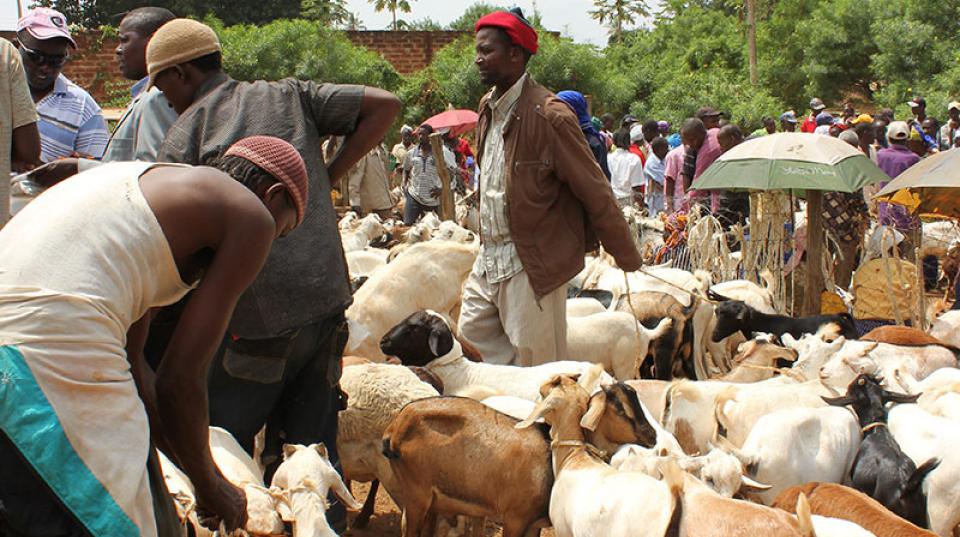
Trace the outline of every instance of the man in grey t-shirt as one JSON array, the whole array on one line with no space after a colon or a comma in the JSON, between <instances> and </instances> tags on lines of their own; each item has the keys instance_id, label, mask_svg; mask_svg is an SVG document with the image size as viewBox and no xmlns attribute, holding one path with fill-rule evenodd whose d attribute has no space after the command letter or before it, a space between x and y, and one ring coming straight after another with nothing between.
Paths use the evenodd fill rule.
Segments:
<instances>
[{"instance_id":1,"label":"man in grey t-shirt","mask_svg":"<svg viewBox=\"0 0 960 537\"><path fill-rule=\"evenodd\" d=\"M159 152L158 161L201 164L220 156L234 141L258 133L288 140L303 156L309 178L310 199L301 226L274 245L261 273L239 300L223 342L210 370L209 401L211 423L229 430L246 450L252 452L254 435L269 421L265 461L271 474L277 453L270 449L274 442L309 444L324 441L333 461L338 460L336 449L337 414L342 403L339 390L340 360L347 336L344 312L352 300L329 187L380 141L400 110L399 100L387 91L361 86L324 84L295 80L239 82L221 72L220 45L212 29L196 21L177 19L159 29L146 48L150 81L162 90L181 116L170 129ZM320 144L327 135L345 135L341 150L330 162L324 163ZM335 509L327 512L333 526L340 522ZM162 355L162 341L155 346L155 354Z\"/></svg>"}]
</instances>

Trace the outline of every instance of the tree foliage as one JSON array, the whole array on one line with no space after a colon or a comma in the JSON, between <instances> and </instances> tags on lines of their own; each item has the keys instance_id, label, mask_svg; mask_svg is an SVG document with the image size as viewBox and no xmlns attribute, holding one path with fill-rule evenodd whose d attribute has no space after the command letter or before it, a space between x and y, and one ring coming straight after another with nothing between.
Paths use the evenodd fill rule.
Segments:
<instances>
[{"instance_id":1,"label":"tree foliage","mask_svg":"<svg viewBox=\"0 0 960 537\"><path fill-rule=\"evenodd\" d=\"M216 30L222 42L225 70L239 80L275 80L287 77L324 82L362 84L394 90L400 85L401 77L391 65L378 54L352 44L344 34L316 21L298 20L278 20L263 26L239 25L225 27L213 18L206 21Z\"/></svg>"},{"instance_id":2,"label":"tree foliage","mask_svg":"<svg viewBox=\"0 0 960 537\"><path fill-rule=\"evenodd\" d=\"M492 3L481 1L471 5L464 11L462 15L449 24L448 28L452 30L469 31L473 31L476 22L484 16L495 11L507 9L506 7Z\"/></svg>"},{"instance_id":3,"label":"tree foliage","mask_svg":"<svg viewBox=\"0 0 960 537\"><path fill-rule=\"evenodd\" d=\"M392 28L395 32L401 29L398 24L397 12L410 13L411 9L410 0L368 0L370 4L374 4L374 8L376 12L387 11L391 12L393 21L392 24Z\"/></svg>"},{"instance_id":4,"label":"tree foliage","mask_svg":"<svg viewBox=\"0 0 960 537\"><path fill-rule=\"evenodd\" d=\"M614 42L620 42L624 27L633 25L640 18L649 16L650 12L644 0L592 0L595 8L589 12L591 17L603 24L608 25Z\"/></svg>"}]
</instances>

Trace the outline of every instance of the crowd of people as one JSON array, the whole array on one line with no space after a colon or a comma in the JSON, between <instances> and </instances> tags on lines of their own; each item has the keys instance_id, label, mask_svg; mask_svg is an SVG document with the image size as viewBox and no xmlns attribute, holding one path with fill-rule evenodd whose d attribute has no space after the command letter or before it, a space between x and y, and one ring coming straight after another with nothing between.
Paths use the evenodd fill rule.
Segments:
<instances>
[{"instance_id":1,"label":"crowd of people","mask_svg":"<svg viewBox=\"0 0 960 537\"><path fill-rule=\"evenodd\" d=\"M743 192L697 191L695 182L720 155L751 137L797 131L839 137L862 151L893 177L929 154L960 144L960 103L951 103L945 125L928 116L922 97L910 102L914 117L898 122L888 109L871 118L846 105L836 118L815 98L802 122L792 110L747 136L712 107L703 107L675 131L667 121L590 116L587 98L575 91L550 92L526 73L527 62L537 53L537 33L518 10L493 12L476 22L476 68L490 91L480 103L473 154L469 141L446 130L439 164L429 122L400 129L400 141L389 152L382 142L402 107L396 96L378 88L294 80L239 82L223 71L221 43L210 26L149 6L128 12L120 22L117 55L121 75L134 82L129 104L111 134L95 99L61 73L76 43L61 12L38 6L19 21L16 45L0 39L0 175L30 171L29 179L47 189L0 231L0 535L170 535L177 531L152 447L160 448L188 475L196 489L200 509L234 528L244 525L244 493L222 477L209 456L207 425L224 427L251 453L256 434L266 427L267 439L262 459L269 476L279 462L279 444L323 442L335 464L337 420L345 401L337 383L349 328L344 313L352 301L331 189L356 211L389 217L401 198L405 225L440 207L442 169L453 178L453 189L473 190L478 200L481 246L463 292L459 335L491 363L529 365L566 358L566 283L584 268L583 254L602 244L625 272L643 265L621 210L632 205L651 214L686 212L694 203L708 207L726 226L744 222L749 206ZM879 207L879 218L906 230L917 223L892 207ZM335 502L326 514L334 528L344 529L345 509ZM857 196L846 197L840 209L853 211ZM0 222L8 222L7 207L0 207Z\"/></svg>"}]
</instances>

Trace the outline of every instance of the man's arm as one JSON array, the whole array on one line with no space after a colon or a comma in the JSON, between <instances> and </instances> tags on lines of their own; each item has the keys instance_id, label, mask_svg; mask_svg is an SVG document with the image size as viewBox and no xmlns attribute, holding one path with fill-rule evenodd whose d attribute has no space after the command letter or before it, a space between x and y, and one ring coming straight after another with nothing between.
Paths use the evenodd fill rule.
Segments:
<instances>
[{"instance_id":1,"label":"man's arm","mask_svg":"<svg viewBox=\"0 0 960 537\"><path fill-rule=\"evenodd\" d=\"M156 388L156 376L153 370L146 362L144 351L149 332L149 328L153 315L152 309L128 329L126 349L128 361L131 365L131 372L136 384L140 397L144 404L149 420L152 439L155 445L175 460L175 454L166 442L157 407Z\"/></svg>"},{"instance_id":2,"label":"man's arm","mask_svg":"<svg viewBox=\"0 0 960 537\"><path fill-rule=\"evenodd\" d=\"M613 255L618 265L625 271L634 271L642 267L642 258L631 238L629 228L616 204L611 188L587 144L573 115L566 106L559 102L548 103L547 108L564 106L553 114L548 111L554 131L553 141L554 173L566 184L583 205L591 226L595 230L605 249Z\"/></svg>"},{"instance_id":3,"label":"man's arm","mask_svg":"<svg viewBox=\"0 0 960 537\"><path fill-rule=\"evenodd\" d=\"M223 211L215 211L218 222L210 225L222 231L222 236L200 286L193 292L185 307L162 360L156 379L157 406L165 437L184 471L195 485L200 506L221 516L229 529L242 526L245 519L245 501L243 493L228 483L215 466L209 448L209 418L206 380L210 362L221 341L239 296L253 281L265 261L275 233L275 224L258 200L245 198L241 200L229 199L218 202Z\"/></svg>"},{"instance_id":4,"label":"man's arm","mask_svg":"<svg viewBox=\"0 0 960 537\"><path fill-rule=\"evenodd\" d=\"M81 157L98 159L102 158L108 142L110 135L106 122L101 111L91 97L86 106L91 107L87 112L89 115L78 130L74 148L74 152Z\"/></svg>"},{"instance_id":5,"label":"man's arm","mask_svg":"<svg viewBox=\"0 0 960 537\"><path fill-rule=\"evenodd\" d=\"M398 98L391 93L377 88L365 87L359 109L356 126L352 133L347 134L343 142L341 150L328 165L328 173L331 183L335 183L339 179L359 160L378 144L392 124L400 110L401 104Z\"/></svg>"},{"instance_id":6,"label":"man's arm","mask_svg":"<svg viewBox=\"0 0 960 537\"><path fill-rule=\"evenodd\" d=\"M36 122L32 122L13 129L12 136L12 161L14 165L14 169L19 172L27 171L40 163L41 146L38 128Z\"/></svg>"}]
</instances>

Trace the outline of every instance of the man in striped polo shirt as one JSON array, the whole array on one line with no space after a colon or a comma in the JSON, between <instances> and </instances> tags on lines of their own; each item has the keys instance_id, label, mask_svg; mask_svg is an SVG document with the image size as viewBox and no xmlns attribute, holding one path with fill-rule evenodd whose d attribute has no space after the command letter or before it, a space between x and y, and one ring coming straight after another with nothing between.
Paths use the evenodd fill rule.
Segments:
<instances>
[{"instance_id":1,"label":"man in striped polo shirt","mask_svg":"<svg viewBox=\"0 0 960 537\"><path fill-rule=\"evenodd\" d=\"M50 8L39 7L32 10L19 20L17 30L19 48L31 93L40 119L38 124L41 138L41 160L46 163L62 157L75 156L100 159L110 136L99 106L90 95L63 75L62 70L68 58L68 48L76 49L77 45L70 35L64 15Z\"/></svg>"}]
</instances>

